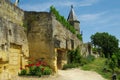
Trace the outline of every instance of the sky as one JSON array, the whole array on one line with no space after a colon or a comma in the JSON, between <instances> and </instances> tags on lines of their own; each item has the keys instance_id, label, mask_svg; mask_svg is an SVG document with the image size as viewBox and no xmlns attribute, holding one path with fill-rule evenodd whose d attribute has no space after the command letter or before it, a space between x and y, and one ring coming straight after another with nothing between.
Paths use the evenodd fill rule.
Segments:
<instances>
[{"instance_id":1,"label":"sky","mask_svg":"<svg viewBox=\"0 0 120 80\"><path fill-rule=\"evenodd\" d=\"M83 31L83 42L90 42L90 36L96 33L97 32L107 32L112 35L115 36L116 36L116 38L120 40L120 0L19 0L19 7L24 10L29 11L45 12L49 12L49 8L51 5L55 6L55 8L59 11L62 16L66 16L64 17L67 18L72 4L74 6L74 10L78 19L80 22L80 30ZM13 2L16 0L10 0Z\"/></svg>"}]
</instances>

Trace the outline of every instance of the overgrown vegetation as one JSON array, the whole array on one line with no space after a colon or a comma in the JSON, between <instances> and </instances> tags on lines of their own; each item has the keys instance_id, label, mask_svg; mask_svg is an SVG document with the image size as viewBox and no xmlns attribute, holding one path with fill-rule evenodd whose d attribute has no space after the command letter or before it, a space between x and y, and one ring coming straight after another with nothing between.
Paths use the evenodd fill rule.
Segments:
<instances>
[{"instance_id":1,"label":"overgrown vegetation","mask_svg":"<svg viewBox=\"0 0 120 80\"><path fill-rule=\"evenodd\" d=\"M71 33L76 34L76 29L71 25L69 23L64 17L65 16L61 16L54 6L51 6L50 8L50 12L55 15L56 19L65 27L69 30L71 31L69 32L73 32ZM77 34L77 38L80 40L82 40L82 36L79 34Z\"/></svg>"},{"instance_id":2,"label":"overgrown vegetation","mask_svg":"<svg viewBox=\"0 0 120 80\"><path fill-rule=\"evenodd\" d=\"M109 40L114 42L108 42L111 44L103 44L105 40L98 40L98 43L99 41L101 45L105 45L104 46L102 49L101 46L98 46L96 41L96 43L95 43L97 47L94 47L93 50L95 52L97 51L99 53L100 57L95 59L95 57L91 55L86 56L88 57L83 57L80 53L79 47L78 47L74 50L69 51L68 54L68 58L70 59L68 64L64 65L63 69L72 68L79 67L80 65L82 69L87 70L91 70L95 71L100 74L105 78L109 79L110 80L112 79L113 74L117 74L117 79L120 80L120 49L118 49L117 40L116 38L110 35L111 38L107 37L109 36L101 35L108 38L106 39L110 39ZM100 38L100 39L104 39L105 38L101 38L98 36L96 36L95 38L94 36L94 41L98 39L97 37L98 37ZM103 48L107 49L108 52L103 54L103 52L106 52L102 50L104 49ZM115 50L116 51L112 50L108 51L108 49L111 49L113 47Z\"/></svg>"},{"instance_id":3,"label":"overgrown vegetation","mask_svg":"<svg viewBox=\"0 0 120 80\"><path fill-rule=\"evenodd\" d=\"M104 58L96 58L94 61L88 64L87 64L82 67L80 67L84 70L90 70L95 71L100 74L105 78L106 78L110 80L112 79L113 72L110 66L109 67L109 63L108 59ZM115 73L116 72L118 80L120 79L120 74L119 76L120 72L120 69L116 67L117 68L114 68ZM112 66L111 63L110 65Z\"/></svg>"},{"instance_id":4,"label":"overgrown vegetation","mask_svg":"<svg viewBox=\"0 0 120 80\"><path fill-rule=\"evenodd\" d=\"M76 31L74 27L70 25L68 21L63 17L65 16L61 16L57 10L56 10L54 6L51 6L50 8L50 12L54 14L57 20L62 24L64 25L62 26L64 26L74 34L76 33Z\"/></svg>"},{"instance_id":5,"label":"overgrown vegetation","mask_svg":"<svg viewBox=\"0 0 120 80\"><path fill-rule=\"evenodd\" d=\"M52 73L52 69L48 66L47 66L45 62L42 62L40 61L34 64L30 64L25 66L25 69L21 69L21 73L20 71L19 76L24 76L22 75L31 76L37 76L41 77L43 75L50 75Z\"/></svg>"},{"instance_id":6,"label":"overgrown vegetation","mask_svg":"<svg viewBox=\"0 0 120 80\"><path fill-rule=\"evenodd\" d=\"M118 39L116 37L109 34L105 32L101 33L97 33L99 32L95 33L95 34L91 36L91 40L95 48L92 50L102 53L102 55L99 61L96 61L96 63L93 62L92 64L86 65L82 68L85 69L87 68L91 70L92 69L103 75L105 77L109 79L111 79L111 78L113 74L117 74L118 80L120 80L120 50L118 46ZM99 66L97 70L96 68L96 65ZM98 62L100 64L101 62L101 65L97 65ZM90 66L93 65L95 66ZM101 55L100 53L99 55ZM103 59L103 63L102 61Z\"/></svg>"},{"instance_id":7,"label":"overgrown vegetation","mask_svg":"<svg viewBox=\"0 0 120 80\"><path fill-rule=\"evenodd\" d=\"M81 34L77 34L77 38L82 41L82 35Z\"/></svg>"},{"instance_id":8,"label":"overgrown vegetation","mask_svg":"<svg viewBox=\"0 0 120 80\"><path fill-rule=\"evenodd\" d=\"M93 60L94 62L95 57L91 55L86 56L88 57L83 57L80 52L80 48L78 47L74 50L72 50L68 51L67 55L68 53L68 64L65 64L63 67L63 69L74 68L79 67L92 62Z\"/></svg>"}]
</instances>

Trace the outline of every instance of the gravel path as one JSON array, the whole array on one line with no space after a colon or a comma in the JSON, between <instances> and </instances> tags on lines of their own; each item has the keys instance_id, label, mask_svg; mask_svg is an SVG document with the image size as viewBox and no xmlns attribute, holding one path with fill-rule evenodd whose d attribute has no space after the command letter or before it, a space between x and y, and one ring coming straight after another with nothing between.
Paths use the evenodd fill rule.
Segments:
<instances>
[{"instance_id":1,"label":"gravel path","mask_svg":"<svg viewBox=\"0 0 120 80\"><path fill-rule=\"evenodd\" d=\"M70 69L68 70L59 70L59 73L54 76L50 76L46 77L46 75L44 78L44 76L40 78L34 77L19 77L17 76L11 80L107 80L105 79L100 76L100 75L95 72L91 71L85 71L78 69Z\"/></svg>"}]
</instances>

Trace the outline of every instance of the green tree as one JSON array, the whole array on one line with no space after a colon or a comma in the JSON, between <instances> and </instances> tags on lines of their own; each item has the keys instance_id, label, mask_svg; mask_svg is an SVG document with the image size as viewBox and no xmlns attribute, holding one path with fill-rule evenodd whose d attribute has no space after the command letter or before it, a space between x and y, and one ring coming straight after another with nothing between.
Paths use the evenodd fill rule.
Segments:
<instances>
[{"instance_id":1,"label":"green tree","mask_svg":"<svg viewBox=\"0 0 120 80\"><path fill-rule=\"evenodd\" d=\"M95 33L95 34L91 36L91 41L94 46L98 48L101 48L103 53L104 54L106 58L112 57L113 53L116 53L118 50L118 39L114 36L111 35L106 32L100 33L99 32Z\"/></svg>"},{"instance_id":2,"label":"green tree","mask_svg":"<svg viewBox=\"0 0 120 80\"><path fill-rule=\"evenodd\" d=\"M120 48L119 51L115 53L115 54L117 58L118 66L120 69Z\"/></svg>"},{"instance_id":3,"label":"green tree","mask_svg":"<svg viewBox=\"0 0 120 80\"><path fill-rule=\"evenodd\" d=\"M114 53L111 58L109 60L109 65L110 69L114 72L114 69L118 66L118 62L117 57Z\"/></svg>"}]
</instances>

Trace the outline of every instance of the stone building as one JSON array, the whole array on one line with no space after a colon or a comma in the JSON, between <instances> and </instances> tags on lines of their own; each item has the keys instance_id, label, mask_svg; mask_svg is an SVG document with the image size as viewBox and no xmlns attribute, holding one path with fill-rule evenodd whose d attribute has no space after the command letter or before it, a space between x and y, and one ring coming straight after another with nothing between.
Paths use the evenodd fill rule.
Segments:
<instances>
[{"instance_id":1,"label":"stone building","mask_svg":"<svg viewBox=\"0 0 120 80\"><path fill-rule=\"evenodd\" d=\"M18 75L19 70L20 72L20 68L24 68L25 65L28 64L29 59L32 58L31 62L35 62L41 59L43 59L55 72L63 67L63 65L67 63L67 51L69 50L76 49L77 46L80 46L81 52L82 53L86 53L88 48L84 47L83 42L78 39L75 34L72 33L67 29L58 21L57 21L55 16L49 12L31 12L24 11L19 8L7 0L0 0L0 74L1 78L7 78L7 79L11 78L13 74ZM68 20L69 23L74 26L78 34L79 32L80 34L80 26L79 28L80 22L78 21L72 6L67 20Z\"/></svg>"},{"instance_id":2,"label":"stone building","mask_svg":"<svg viewBox=\"0 0 120 80\"><path fill-rule=\"evenodd\" d=\"M10 0L0 0L0 80L4 80L8 79L12 77L12 75L18 75L18 72L21 70L19 69L23 67L29 62L27 61L29 56L28 42L26 34L24 31L23 23L24 15L24 11L23 11L8 1Z\"/></svg>"}]
</instances>

